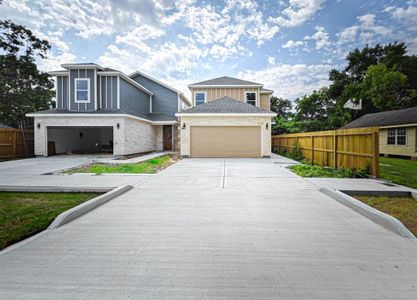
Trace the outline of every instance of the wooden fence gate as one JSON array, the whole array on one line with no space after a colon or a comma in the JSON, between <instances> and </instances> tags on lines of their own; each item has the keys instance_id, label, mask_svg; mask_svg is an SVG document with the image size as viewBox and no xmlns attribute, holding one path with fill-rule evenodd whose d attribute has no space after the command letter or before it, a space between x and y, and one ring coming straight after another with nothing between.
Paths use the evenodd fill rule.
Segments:
<instances>
[{"instance_id":1,"label":"wooden fence gate","mask_svg":"<svg viewBox=\"0 0 417 300\"><path fill-rule=\"evenodd\" d=\"M297 144L305 159L316 165L326 166L336 168L348 168L354 170L364 169L368 168L371 174L377 177L379 176L379 131L378 127L370 127L366 128L360 128L340 130L309 132L293 134L285 134L272 136L272 150L275 152L285 151L290 152L296 148Z\"/></svg>"}]
</instances>

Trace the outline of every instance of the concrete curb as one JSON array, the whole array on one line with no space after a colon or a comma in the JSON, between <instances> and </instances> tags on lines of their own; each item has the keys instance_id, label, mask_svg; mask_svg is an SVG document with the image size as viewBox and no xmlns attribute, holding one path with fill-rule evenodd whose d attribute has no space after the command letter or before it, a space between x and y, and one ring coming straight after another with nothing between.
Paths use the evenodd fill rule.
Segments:
<instances>
[{"instance_id":1,"label":"concrete curb","mask_svg":"<svg viewBox=\"0 0 417 300\"><path fill-rule=\"evenodd\" d=\"M52 193L67 192L91 192L106 193L116 188L114 187L78 187L56 186L0 186L0 191L9 192L48 192Z\"/></svg>"},{"instance_id":2,"label":"concrete curb","mask_svg":"<svg viewBox=\"0 0 417 300\"><path fill-rule=\"evenodd\" d=\"M120 195L133 188L134 187L130 185L126 185L117 188L97 197L90 200L68 210L62 213L56 217L54 221L50 224L47 230L52 230L57 228L81 216L99 206Z\"/></svg>"},{"instance_id":3,"label":"concrete curb","mask_svg":"<svg viewBox=\"0 0 417 300\"><path fill-rule=\"evenodd\" d=\"M366 217L374 222L395 233L403 237L415 239L417 238L397 219L365 204L361 201L357 200L350 196L339 191L327 188L321 188L320 191L327 195L331 197L340 203L350 208L360 214Z\"/></svg>"}]
</instances>

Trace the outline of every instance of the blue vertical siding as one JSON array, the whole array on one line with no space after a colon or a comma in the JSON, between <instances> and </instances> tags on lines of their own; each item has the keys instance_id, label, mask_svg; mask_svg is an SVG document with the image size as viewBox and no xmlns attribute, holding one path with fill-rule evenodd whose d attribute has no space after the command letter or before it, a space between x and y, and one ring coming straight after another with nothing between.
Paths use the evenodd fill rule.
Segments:
<instances>
[{"instance_id":1,"label":"blue vertical siding","mask_svg":"<svg viewBox=\"0 0 417 300\"><path fill-rule=\"evenodd\" d=\"M147 78L141 75L138 75L132 78L134 80L149 90L154 94L152 97L152 113L164 113L167 115L174 116L177 111L178 113L178 96L177 92L171 90L162 85Z\"/></svg>"},{"instance_id":2,"label":"blue vertical siding","mask_svg":"<svg viewBox=\"0 0 417 300\"><path fill-rule=\"evenodd\" d=\"M141 115L145 115L149 114L150 110L150 95L137 88L122 78L120 78L120 108L126 112L131 114L140 116Z\"/></svg>"},{"instance_id":3,"label":"blue vertical siding","mask_svg":"<svg viewBox=\"0 0 417 300\"><path fill-rule=\"evenodd\" d=\"M67 109L68 107L68 76L57 76L56 83L56 107L60 109Z\"/></svg>"},{"instance_id":4,"label":"blue vertical siding","mask_svg":"<svg viewBox=\"0 0 417 300\"><path fill-rule=\"evenodd\" d=\"M70 74L69 78L70 82L70 98L69 105L70 103L69 109L75 111L91 111L95 110L95 94L94 92L96 88L95 83L95 73L94 69L69 69ZM90 78L90 103L75 103L75 78Z\"/></svg>"},{"instance_id":5,"label":"blue vertical siding","mask_svg":"<svg viewBox=\"0 0 417 300\"><path fill-rule=\"evenodd\" d=\"M117 76L101 76L99 77L100 91L100 108L103 109L117 109Z\"/></svg>"}]
</instances>

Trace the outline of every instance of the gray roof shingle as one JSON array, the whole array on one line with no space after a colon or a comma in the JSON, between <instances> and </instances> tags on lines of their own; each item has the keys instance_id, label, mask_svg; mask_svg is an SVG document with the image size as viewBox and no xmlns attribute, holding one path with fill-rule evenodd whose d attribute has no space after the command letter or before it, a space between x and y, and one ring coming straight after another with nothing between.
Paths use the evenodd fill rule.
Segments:
<instances>
[{"instance_id":1,"label":"gray roof shingle","mask_svg":"<svg viewBox=\"0 0 417 300\"><path fill-rule=\"evenodd\" d=\"M233 113L252 114L250 113L257 114L269 114L274 113L268 110L260 108L250 104L230 98L225 96L221 98L202 104L196 106L188 109L182 112L182 114L186 114L207 113L207 114L214 113Z\"/></svg>"},{"instance_id":2,"label":"gray roof shingle","mask_svg":"<svg viewBox=\"0 0 417 300\"><path fill-rule=\"evenodd\" d=\"M409 124L417 124L417 107L413 107L405 109L375 113L366 114L340 128L342 129L357 128L363 127L384 126L391 126Z\"/></svg>"},{"instance_id":3,"label":"gray roof shingle","mask_svg":"<svg viewBox=\"0 0 417 300\"><path fill-rule=\"evenodd\" d=\"M4 128L11 129L13 128L9 126L4 124L0 123L0 128Z\"/></svg>"},{"instance_id":4,"label":"gray roof shingle","mask_svg":"<svg viewBox=\"0 0 417 300\"><path fill-rule=\"evenodd\" d=\"M261 86L262 84L257 83L226 76L216 78L191 84L190 86L197 85L205 85L209 86L214 85L250 85Z\"/></svg>"}]
</instances>

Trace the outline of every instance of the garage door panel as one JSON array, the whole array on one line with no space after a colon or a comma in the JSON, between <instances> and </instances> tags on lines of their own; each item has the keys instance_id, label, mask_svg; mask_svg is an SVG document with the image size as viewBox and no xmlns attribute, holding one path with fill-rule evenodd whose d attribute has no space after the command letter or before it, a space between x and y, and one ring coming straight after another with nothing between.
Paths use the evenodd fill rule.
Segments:
<instances>
[{"instance_id":1,"label":"garage door panel","mask_svg":"<svg viewBox=\"0 0 417 300\"><path fill-rule=\"evenodd\" d=\"M191 148L191 157L261 157L261 127L257 126L191 126L191 140L190 144Z\"/></svg>"}]
</instances>

